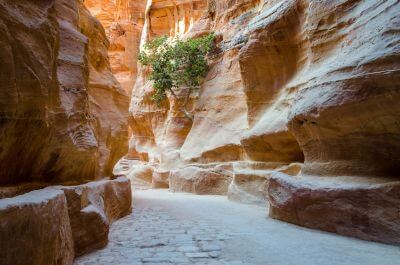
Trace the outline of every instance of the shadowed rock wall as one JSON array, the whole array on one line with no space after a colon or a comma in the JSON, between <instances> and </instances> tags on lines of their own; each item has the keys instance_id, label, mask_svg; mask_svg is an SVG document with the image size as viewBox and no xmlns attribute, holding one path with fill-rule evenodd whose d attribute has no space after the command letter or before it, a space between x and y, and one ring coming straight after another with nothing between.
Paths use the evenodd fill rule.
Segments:
<instances>
[{"instance_id":1,"label":"shadowed rock wall","mask_svg":"<svg viewBox=\"0 0 400 265\"><path fill-rule=\"evenodd\" d=\"M72 265L74 257L107 245L110 223L131 212L131 183L127 178L108 179L116 162L127 152L128 132L127 124L128 112L128 96L112 74L108 58L109 43L101 23L91 16L80 0L52 0L40 1L0 0L0 193L0 265L33 264L38 265L59 264ZM79 184L75 186L55 186L43 188L55 183L66 185ZM104 180L83 184L81 183L98 179Z\"/></svg>"},{"instance_id":2,"label":"shadowed rock wall","mask_svg":"<svg viewBox=\"0 0 400 265\"><path fill-rule=\"evenodd\" d=\"M75 186L55 186L33 191L12 198L0 199L0 265L23 265L27 264L40 265L56 264L65 265L71 265L75 257L105 246L108 242L108 234L110 225L116 220L131 212L131 190L130 181L123 177L112 180L103 180Z\"/></svg>"},{"instance_id":3,"label":"shadowed rock wall","mask_svg":"<svg viewBox=\"0 0 400 265\"><path fill-rule=\"evenodd\" d=\"M0 73L1 77L0 98L0 168L0 184L14 184L22 182L49 182L84 181L100 178L111 173L112 166L126 151L127 130L126 125L128 99L111 73L107 57L108 42L101 26L85 9L81 1L54 0L50 1L11 1L1 0L0 5L0 29L2 37L0 41Z\"/></svg>"}]
</instances>

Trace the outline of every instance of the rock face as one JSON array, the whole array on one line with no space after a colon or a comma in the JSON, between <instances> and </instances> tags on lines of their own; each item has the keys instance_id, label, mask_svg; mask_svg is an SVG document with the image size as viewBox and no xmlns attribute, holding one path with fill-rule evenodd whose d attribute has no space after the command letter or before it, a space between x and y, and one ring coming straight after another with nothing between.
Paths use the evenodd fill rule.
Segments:
<instances>
[{"instance_id":1,"label":"rock face","mask_svg":"<svg viewBox=\"0 0 400 265\"><path fill-rule=\"evenodd\" d=\"M268 162L270 163L262 162L235 162L233 165L233 178L228 191L228 198L231 200L252 204L264 204L268 196L268 189L271 176L276 172L284 172L292 176L295 176L299 174L301 167L301 163L294 163L286 166L284 163Z\"/></svg>"},{"instance_id":2,"label":"rock face","mask_svg":"<svg viewBox=\"0 0 400 265\"><path fill-rule=\"evenodd\" d=\"M108 58L109 43L102 26L87 10L81 0L16 1L0 0L0 203L0 264L33 264L37 265L58 264L72 264L74 257L103 246L108 243L108 232L111 222L131 212L131 194L130 181L126 178L81 184L88 181L104 178L111 175L114 164L127 152L128 132L127 125L128 111L128 97L112 74ZM45 187L56 183L64 185L82 184L77 186Z\"/></svg>"},{"instance_id":3,"label":"rock face","mask_svg":"<svg viewBox=\"0 0 400 265\"><path fill-rule=\"evenodd\" d=\"M30 264L37 265L59 264L71 265L75 257L106 245L108 241L108 234L111 223L131 212L131 188L129 179L121 177L114 180L106 180L75 186L56 186L34 191L15 197L0 200L0 265L7 265Z\"/></svg>"},{"instance_id":4,"label":"rock face","mask_svg":"<svg viewBox=\"0 0 400 265\"><path fill-rule=\"evenodd\" d=\"M232 179L232 166L229 164L225 165L215 165L214 166L208 165L206 167L194 166L188 166L181 169L175 170L170 173L169 182L170 189L173 191L189 192L199 194L209 194L226 195L228 191L228 187Z\"/></svg>"},{"instance_id":5,"label":"rock face","mask_svg":"<svg viewBox=\"0 0 400 265\"><path fill-rule=\"evenodd\" d=\"M314 228L349 236L355 236L362 239L400 245L400 234L398 216L398 208L400 204L400 181L393 179L349 177L345 178L313 177L294 178L280 173L276 173L269 181L268 194L271 207L269 213L271 217L308 227Z\"/></svg>"},{"instance_id":6,"label":"rock face","mask_svg":"<svg viewBox=\"0 0 400 265\"><path fill-rule=\"evenodd\" d=\"M130 94L136 79L137 69L137 57L139 49L140 39L144 21L144 16L146 5L146 1L128 0L86 0L85 5L88 9L103 25L110 43L108 51L112 71L118 81L126 92Z\"/></svg>"},{"instance_id":7,"label":"rock face","mask_svg":"<svg viewBox=\"0 0 400 265\"><path fill-rule=\"evenodd\" d=\"M88 14L80 1L53 0L49 1L10 1L2 0L0 4L0 29L1 33L0 52L1 85L0 90L0 165L2 169L0 176L0 184L15 184L23 182L58 182L92 180L109 174L114 163L124 152L127 130L125 126L127 99L112 76L107 61L107 41L100 25Z\"/></svg>"},{"instance_id":8,"label":"rock face","mask_svg":"<svg viewBox=\"0 0 400 265\"><path fill-rule=\"evenodd\" d=\"M0 200L0 265L7 265L42 264L40 265L51 264L69 265L73 263L74 253L73 241L72 236L68 213L67 201L64 194L61 190L50 190L44 189L42 190L34 191L12 198Z\"/></svg>"},{"instance_id":9,"label":"rock face","mask_svg":"<svg viewBox=\"0 0 400 265\"><path fill-rule=\"evenodd\" d=\"M70 218L72 234L74 241L75 256L79 256L95 249L103 247L108 244L108 237L109 227L112 222L130 213L131 211L131 192L130 181L125 178L121 177L111 181L100 181L77 186L60 187L65 193L68 205L68 210Z\"/></svg>"},{"instance_id":10,"label":"rock face","mask_svg":"<svg viewBox=\"0 0 400 265\"><path fill-rule=\"evenodd\" d=\"M169 172L169 187L175 191L228 194L229 198L246 202L259 203L271 201L271 217L302 225L376 241L398 244L399 222L391 212L400 205L395 195L400 169L400 120L398 115L400 95L400 64L399 3L395 1L361 1L339 0L332 1L280 0L224 0L160 1L154 0L148 2L141 40L145 41L161 35L195 37L212 32L216 33L215 48L209 58L210 70L201 87L190 100L189 109L194 118L190 120L178 109L182 102L171 97L158 108L152 101L152 84L147 80L148 70L140 67L131 98L129 123L132 132L127 159L138 159L142 167L146 165L163 172ZM222 185L214 171L214 167L230 165ZM183 99L186 91L182 89L175 93ZM382 205L381 216L377 214L378 205ZM153 183L160 177L153 173ZM285 181L275 177L285 175ZM320 184L310 187L313 181Z\"/></svg>"}]
</instances>

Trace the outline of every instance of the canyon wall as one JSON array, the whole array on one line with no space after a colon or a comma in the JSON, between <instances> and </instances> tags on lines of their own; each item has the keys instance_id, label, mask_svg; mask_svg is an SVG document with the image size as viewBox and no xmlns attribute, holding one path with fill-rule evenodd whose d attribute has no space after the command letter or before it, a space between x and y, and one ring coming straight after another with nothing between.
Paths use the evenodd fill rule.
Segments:
<instances>
[{"instance_id":1,"label":"canyon wall","mask_svg":"<svg viewBox=\"0 0 400 265\"><path fill-rule=\"evenodd\" d=\"M104 28L110 44L108 52L112 71L118 81L126 92L130 94L136 79L137 69L137 58L142 30L144 22L144 17L146 5L146 1L128 0L84 0L85 5L91 13L94 16L100 21Z\"/></svg>"},{"instance_id":2,"label":"canyon wall","mask_svg":"<svg viewBox=\"0 0 400 265\"><path fill-rule=\"evenodd\" d=\"M2 169L0 175L0 184L14 184L24 182L78 182L100 178L109 175L115 162L126 153L126 145L128 130L126 125L128 101L127 96L111 73L107 57L108 42L101 26L86 10L80 1L42 1L33 3L24 1L4 1L0 2L1 55L0 64L1 73L0 104L0 165Z\"/></svg>"},{"instance_id":3,"label":"canyon wall","mask_svg":"<svg viewBox=\"0 0 400 265\"><path fill-rule=\"evenodd\" d=\"M109 227L113 221L131 212L131 187L128 178L110 179L114 165L127 152L128 132L127 122L128 114L128 96L113 75L108 58L109 41L101 24L88 11L81 0L48 0L44 1L0 0L0 203L0 265L25 264L45 265L50 264L72 264L74 257L107 245ZM59 184L65 186L49 186Z\"/></svg>"},{"instance_id":4,"label":"canyon wall","mask_svg":"<svg viewBox=\"0 0 400 265\"><path fill-rule=\"evenodd\" d=\"M190 99L189 109L193 119L188 118L179 110L187 91L183 88L175 92L182 100L169 97L159 108L151 99L153 90L148 78L148 69L139 66L136 83L132 92L129 123L132 132L128 156L116 166L115 172L128 175L142 183L146 181L154 187L168 187L174 191L194 192L200 194L227 194L230 199L253 203L267 203L270 207L269 216L301 225L371 240L400 244L400 224L397 214L400 203L398 193L400 170L400 120L399 116L400 84L400 51L399 16L400 4L396 1L352 1L262 0L220 1L210 0L170 1L152 0L145 14L144 28L141 39L147 41L161 35L184 38L200 36L212 32L216 35L214 51L209 55L210 70L201 87Z\"/></svg>"}]
</instances>

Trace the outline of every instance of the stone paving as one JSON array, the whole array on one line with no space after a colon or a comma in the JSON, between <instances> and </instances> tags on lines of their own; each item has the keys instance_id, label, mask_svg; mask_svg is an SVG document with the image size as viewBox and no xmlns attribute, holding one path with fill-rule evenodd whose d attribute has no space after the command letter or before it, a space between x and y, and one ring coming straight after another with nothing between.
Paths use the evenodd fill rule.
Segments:
<instances>
[{"instance_id":1,"label":"stone paving","mask_svg":"<svg viewBox=\"0 0 400 265\"><path fill-rule=\"evenodd\" d=\"M221 252L224 246L225 241L241 235L224 231L223 227L207 222L187 220L180 220L171 216L161 208L155 207L147 207L145 208L135 208L132 214L114 223L111 228L110 233L110 242L106 248L76 259L75 265L95 265L108 264L129 265L144 264L148 265L157 264L206 264L249 265L240 261L233 261L222 258Z\"/></svg>"},{"instance_id":2,"label":"stone paving","mask_svg":"<svg viewBox=\"0 0 400 265\"><path fill-rule=\"evenodd\" d=\"M173 193L163 190L134 190L134 209L132 214L116 222L112 225L109 237L110 243L103 249L78 258L74 264L79 265L135 265L176 264L243 265L398 265L400 258L400 247L392 246L350 238L315 230L311 230L275 220L266 217L267 208L258 206L234 203L222 196L200 196L191 194Z\"/></svg>"}]
</instances>

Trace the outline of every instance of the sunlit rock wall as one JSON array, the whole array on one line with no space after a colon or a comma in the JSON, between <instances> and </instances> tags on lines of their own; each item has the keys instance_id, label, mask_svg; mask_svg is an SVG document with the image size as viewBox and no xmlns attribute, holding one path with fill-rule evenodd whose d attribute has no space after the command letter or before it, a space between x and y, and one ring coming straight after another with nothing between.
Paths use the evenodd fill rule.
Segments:
<instances>
[{"instance_id":1,"label":"sunlit rock wall","mask_svg":"<svg viewBox=\"0 0 400 265\"><path fill-rule=\"evenodd\" d=\"M153 1L146 17L148 27L147 34L143 39L151 39L160 35L179 36L183 38L200 36L212 32L216 33L216 49L210 57L210 71L199 91L194 94L189 105L194 118L189 120L179 109L181 103L172 98L160 109L151 100L152 90L151 83L147 82L146 69L142 69L133 91L130 109L131 117L130 124L133 133L130 144L130 158L137 158L157 164L163 169L174 170L189 164L242 161L273 162L291 163L303 161L303 154L294 136L289 132L287 127L289 108L294 98L295 90L286 89L284 85L291 77L295 67L286 64L287 58L291 58L292 53L283 57L278 53L268 53L257 39L247 44L250 35L261 38L261 32L250 24L252 19L257 20L257 15L262 5L261 1L210 1L176 1L177 5L168 5L169 1ZM176 91L181 97L185 97L186 91ZM278 72L281 76L278 82L275 77Z\"/></svg>"},{"instance_id":2,"label":"sunlit rock wall","mask_svg":"<svg viewBox=\"0 0 400 265\"><path fill-rule=\"evenodd\" d=\"M146 1L128 0L85 0L84 2L89 11L99 20L105 29L106 34L110 42L109 51L109 55L112 72L125 91L130 94L136 79L137 69L137 58L142 30L143 26Z\"/></svg>"},{"instance_id":3,"label":"sunlit rock wall","mask_svg":"<svg viewBox=\"0 0 400 265\"><path fill-rule=\"evenodd\" d=\"M152 85L147 79L148 69L140 68L130 103L130 125L132 132L127 160L115 168L126 172L143 172L137 169L145 166L147 179L153 178L153 185L161 180L173 190L200 193L228 194L229 198L254 203L269 203L271 207L270 216L297 224L366 239L399 244L400 224L390 209L400 208L400 201L396 194L400 173L400 120L399 116L400 84L400 51L399 16L400 4L396 1L354 1L346 0L324 1L291 0L193 1L155 1L149 1L141 39L145 41L161 35L195 37L212 32L216 33L215 48L209 58L210 70L201 88L192 96L189 106L193 119L187 118L180 110L181 101L171 97L159 108L151 101ZM183 99L186 94L185 88L175 92ZM132 162L128 159L137 159L143 162ZM383 214L378 214L381 205Z\"/></svg>"}]
</instances>

